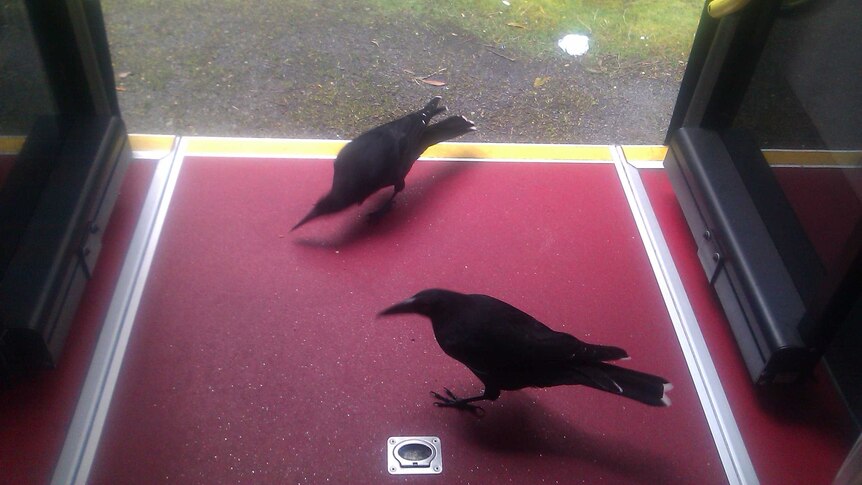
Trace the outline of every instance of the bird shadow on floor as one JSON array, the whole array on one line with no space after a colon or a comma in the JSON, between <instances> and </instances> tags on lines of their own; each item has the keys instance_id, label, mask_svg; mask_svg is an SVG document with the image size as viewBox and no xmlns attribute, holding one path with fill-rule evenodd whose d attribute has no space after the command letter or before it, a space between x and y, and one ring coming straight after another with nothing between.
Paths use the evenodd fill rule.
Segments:
<instances>
[{"instance_id":1,"label":"bird shadow on floor","mask_svg":"<svg viewBox=\"0 0 862 485\"><path fill-rule=\"evenodd\" d=\"M445 196L445 188L454 178L471 167L472 163L462 162L434 162L434 166L424 171L423 175L407 178L406 187L394 200L394 205L382 214L373 214L391 197L392 188L388 187L375 194L363 203L359 209L353 207L342 213L329 216L333 218L353 216L349 222L341 226L330 237L301 237L296 239L294 243L308 247L326 249L340 249L360 241L383 237L406 227L421 213L429 208L427 201L436 197Z\"/></svg>"},{"instance_id":2,"label":"bird shadow on floor","mask_svg":"<svg viewBox=\"0 0 862 485\"><path fill-rule=\"evenodd\" d=\"M642 445L611 438L576 427L561 416L543 407L540 402L531 400L525 393L505 393L505 405L487 403L483 405L486 413L481 419L467 412L460 413L457 431L465 441L500 454L529 454L565 458L597 466L627 477L626 483L674 483L678 478L665 459L648 448L648 444L662 437L650 436L648 442Z\"/></svg>"}]
</instances>

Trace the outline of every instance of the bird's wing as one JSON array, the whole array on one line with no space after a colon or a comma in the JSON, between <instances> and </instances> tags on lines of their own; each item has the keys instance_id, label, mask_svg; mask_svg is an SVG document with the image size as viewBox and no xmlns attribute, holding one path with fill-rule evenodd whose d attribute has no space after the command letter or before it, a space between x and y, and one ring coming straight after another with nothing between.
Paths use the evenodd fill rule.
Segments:
<instances>
[{"instance_id":1,"label":"bird's wing","mask_svg":"<svg viewBox=\"0 0 862 485\"><path fill-rule=\"evenodd\" d=\"M457 325L462 330L468 327L470 333L451 345L447 353L475 370L484 370L491 373L512 370L535 369L558 366L564 363L592 362L617 359L626 357L626 352L619 348L589 344L565 333L552 330L531 316L504 302L486 296L477 302L468 318L477 324Z\"/></svg>"},{"instance_id":2,"label":"bird's wing","mask_svg":"<svg viewBox=\"0 0 862 485\"><path fill-rule=\"evenodd\" d=\"M415 113L404 117L391 123L386 127L389 132L391 137L396 141L394 150L397 154L397 158L394 171L393 176L400 180L405 177L416 160L424 150L421 143L423 134L427 127L426 123L419 114Z\"/></svg>"},{"instance_id":3,"label":"bird's wing","mask_svg":"<svg viewBox=\"0 0 862 485\"><path fill-rule=\"evenodd\" d=\"M339 153L334 164L333 191L355 194L356 199L363 200L381 188L399 183L406 175L416 158L408 160L418 144L425 126L418 116L408 115L370 130L360 135L347 144Z\"/></svg>"},{"instance_id":4,"label":"bird's wing","mask_svg":"<svg viewBox=\"0 0 862 485\"><path fill-rule=\"evenodd\" d=\"M360 202L380 189L392 184L392 168L398 156L397 146L386 132L372 130L361 135L350 142L340 151L334 163L334 173L332 187L332 192L343 194L350 194L353 200Z\"/></svg>"}]
</instances>

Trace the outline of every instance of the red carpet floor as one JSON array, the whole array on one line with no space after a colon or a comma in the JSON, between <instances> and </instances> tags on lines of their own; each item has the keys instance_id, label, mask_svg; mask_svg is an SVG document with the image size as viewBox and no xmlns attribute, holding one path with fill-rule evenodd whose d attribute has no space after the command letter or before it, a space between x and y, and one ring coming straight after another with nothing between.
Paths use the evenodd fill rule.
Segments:
<instances>
[{"instance_id":1,"label":"red carpet floor","mask_svg":"<svg viewBox=\"0 0 862 485\"><path fill-rule=\"evenodd\" d=\"M666 174L661 170L641 170L641 176L698 320L759 479L762 484L830 484L853 442L850 419L825 373L820 368L816 380L798 389L757 389L751 382L717 298L708 284L696 254L696 247ZM845 215L853 212L854 199L836 176L840 174L836 169L778 169L778 178L815 246L824 258L834 255L841 237L849 227ZM840 217L824 218L821 213L826 206L842 213Z\"/></svg>"},{"instance_id":2,"label":"red carpet floor","mask_svg":"<svg viewBox=\"0 0 862 485\"><path fill-rule=\"evenodd\" d=\"M424 483L439 479L451 483L722 483L726 480L665 307L612 164L417 162L393 211L373 226L363 217L377 202L308 225L293 233L287 231L328 187L332 170L330 161L188 158L183 166L140 307L90 480L94 484L208 483L402 483L409 480L387 474L385 450L388 436L437 435L443 440L443 476L411 478ZM379 310L428 286L484 293L509 301L552 326L588 340L625 347L633 357L626 365L665 376L674 383L672 408L656 409L593 390L574 387L506 392L482 417L434 407L428 391L446 386L464 394L480 391L481 385L466 368L444 355L435 342L429 321L413 316L374 318Z\"/></svg>"},{"instance_id":3,"label":"red carpet floor","mask_svg":"<svg viewBox=\"0 0 862 485\"><path fill-rule=\"evenodd\" d=\"M777 179L821 259L828 266L834 264L857 221L862 217L862 206L859 195L854 192L854 185L859 191L862 186L862 169L813 168L809 169L793 168L777 168L775 172ZM824 213L824 208L828 208L828 213Z\"/></svg>"},{"instance_id":4,"label":"red carpet floor","mask_svg":"<svg viewBox=\"0 0 862 485\"><path fill-rule=\"evenodd\" d=\"M136 160L130 164L121 188L121 192L104 235L101 255L78 310L57 369L40 373L16 383L12 388L0 393L0 483L17 485L44 484L49 482L62 447L107 309L155 167L155 162L150 160Z\"/></svg>"}]
</instances>

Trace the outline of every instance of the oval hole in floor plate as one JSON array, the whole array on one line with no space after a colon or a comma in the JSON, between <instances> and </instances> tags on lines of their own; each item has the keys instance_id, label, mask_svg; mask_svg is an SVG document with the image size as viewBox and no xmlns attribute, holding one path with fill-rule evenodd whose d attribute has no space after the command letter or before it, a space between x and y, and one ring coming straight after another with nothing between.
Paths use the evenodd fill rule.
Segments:
<instances>
[{"instance_id":1,"label":"oval hole in floor plate","mask_svg":"<svg viewBox=\"0 0 862 485\"><path fill-rule=\"evenodd\" d=\"M400 448L398 451L399 456L407 460L415 462L426 459L432 456L433 450L427 445L416 443L410 443Z\"/></svg>"}]
</instances>

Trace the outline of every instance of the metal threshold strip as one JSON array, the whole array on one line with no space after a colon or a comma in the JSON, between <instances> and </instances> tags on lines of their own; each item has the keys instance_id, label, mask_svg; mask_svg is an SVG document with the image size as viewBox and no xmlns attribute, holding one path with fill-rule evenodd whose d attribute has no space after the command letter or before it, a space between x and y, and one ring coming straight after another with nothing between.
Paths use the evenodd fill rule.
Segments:
<instances>
[{"instance_id":1,"label":"metal threshold strip","mask_svg":"<svg viewBox=\"0 0 862 485\"><path fill-rule=\"evenodd\" d=\"M131 241L109 306L71 423L51 483L55 485L64 484L83 484L87 481L121 367L125 351L140 300L181 166L183 157L181 140L176 138L169 153L158 162Z\"/></svg>"},{"instance_id":2,"label":"metal threshold strip","mask_svg":"<svg viewBox=\"0 0 862 485\"><path fill-rule=\"evenodd\" d=\"M616 145L614 152L616 168L666 305L699 397L717 449L730 484L759 484L757 476L705 342L695 315L649 200L637 168L627 162L622 147Z\"/></svg>"}]
</instances>

